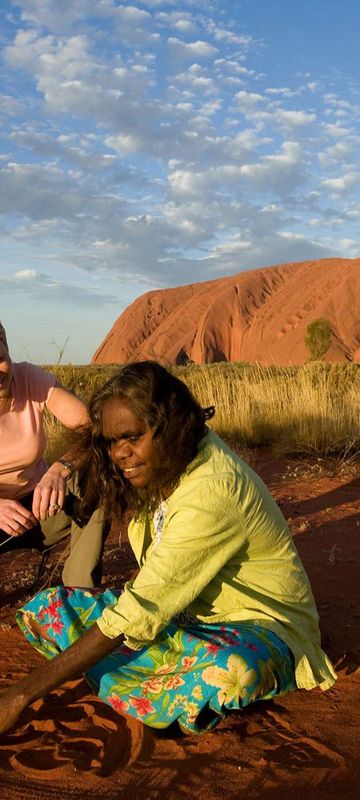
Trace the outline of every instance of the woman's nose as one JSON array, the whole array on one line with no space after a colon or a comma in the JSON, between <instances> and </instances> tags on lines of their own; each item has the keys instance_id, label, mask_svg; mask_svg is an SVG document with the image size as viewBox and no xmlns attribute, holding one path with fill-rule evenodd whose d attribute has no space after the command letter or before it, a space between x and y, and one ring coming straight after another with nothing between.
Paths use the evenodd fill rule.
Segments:
<instances>
[{"instance_id":1,"label":"woman's nose","mask_svg":"<svg viewBox=\"0 0 360 800\"><path fill-rule=\"evenodd\" d=\"M129 442L117 442L112 445L110 452L111 459L117 463L119 463L123 460L130 457L132 452L131 450L131 446Z\"/></svg>"}]
</instances>

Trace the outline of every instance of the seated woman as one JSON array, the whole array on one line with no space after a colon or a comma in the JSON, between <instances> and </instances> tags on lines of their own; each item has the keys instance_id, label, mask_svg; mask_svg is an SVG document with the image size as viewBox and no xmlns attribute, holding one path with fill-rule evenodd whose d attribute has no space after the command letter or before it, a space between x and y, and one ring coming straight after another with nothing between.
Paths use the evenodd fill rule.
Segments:
<instances>
[{"instance_id":1,"label":"seated woman","mask_svg":"<svg viewBox=\"0 0 360 800\"><path fill-rule=\"evenodd\" d=\"M43 457L45 448L44 413L45 406L66 428L76 430L89 423L89 416L86 406L81 400L61 386L51 374L28 362L12 363L9 353L4 327L0 324L0 553L24 547L47 548L71 532L71 549L63 571L63 584L87 587L94 586L100 566L103 541L107 528L99 509L95 509L85 525L85 519L78 520L78 525L72 518L76 508L76 496L79 492L75 472L75 466L66 458L57 460L48 470Z\"/></svg>"},{"instance_id":2,"label":"seated woman","mask_svg":"<svg viewBox=\"0 0 360 800\"><path fill-rule=\"evenodd\" d=\"M239 709L257 700L272 698L297 688L331 687L336 677L331 664L321 648L317 613L309 583L282 514L261 479L229 447L205 426L214 409L202 409L183 382L154 362L125 365L94 396L90 404L93 433L94 458L87 494L100 491L104 511L122 516L129 507L135 514L129 528L129 539L139 565L138 575L127 583L122 593L73 591L62 587L41 592L18 613L18 621L29 641L50 660L0 696L0 732L12 726L27 705L65 681L84 672L95 692L112 707L155 728L165 728L177 719L183 731L198 733L213 727L230 710Z\"/></svg>"}]
</instances>

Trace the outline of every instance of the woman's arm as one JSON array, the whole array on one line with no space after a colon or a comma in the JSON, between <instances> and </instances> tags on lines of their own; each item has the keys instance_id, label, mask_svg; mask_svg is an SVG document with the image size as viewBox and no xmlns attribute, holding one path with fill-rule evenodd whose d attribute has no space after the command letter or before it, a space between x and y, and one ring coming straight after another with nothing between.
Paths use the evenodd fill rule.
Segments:
<instances>
[{"instance_id":1,"label":"woman's arm","mask_svg":"<svg viewBox=\"0 0 360 800\"><path fill-rule=\"evenodd\" d=\"M72 430L76 430L89 423L90 420L86 404L72 393L60 385L56 384L49 398L46 403L48 409L65 427Z\"/></svg>"},{"instance_id":2,"label":"woman's arm","mask_svg":"<svg viewBox=\"0 0 360 800\"><path fill-rule=\"evenodd\" d=\"M231 492L231 479L206 477L198 482L191 481L190 488L177 492L177 500L172 502L166 515L161 540L150 551L136 578L126 584L123 592L114 606L106 608L98 621L99 626L103 633L109 637L124 633L126 644L136 649L155 639L159 632L180 612L189 606L241 547L247 535L239 510Z\"/></svg>"},{"instance_id":3,"label":"woman's arm","mask_svg":"<svg viewBox=\"0 0 360 800\"><path fill-rule=\"evenodd\" d=\"M70 679L77 677L106 656L122 642L122 635L114 639L110 639L102 634L96 623L89 629L72 645L49 662L34 670L26 677L12 686L0 695L0 734L6 731L14 725L20 716L23 710L35 700L46 695L59 685Z\"/></svg>"},{"instance_id":4,"label":"woman's arm","mask_svg":"<svg viewBox=\"0 0 360 800\"><path fill-rule=\"evenodd\" d=\"M49 516L54 516L63 506L66 490L66 481L69 476L69 469L57 460L49 468L37 485L34 491L32 510L34 515L37 519L44 520ZM66 427L71 430L79 430L89 424L89 417L87 407L84 402L63 387L56 384L46 404L49 411ZM74 461L74 471L77 465L72 449L64 456L68 462Z\"/></svg>"}]
</instances>

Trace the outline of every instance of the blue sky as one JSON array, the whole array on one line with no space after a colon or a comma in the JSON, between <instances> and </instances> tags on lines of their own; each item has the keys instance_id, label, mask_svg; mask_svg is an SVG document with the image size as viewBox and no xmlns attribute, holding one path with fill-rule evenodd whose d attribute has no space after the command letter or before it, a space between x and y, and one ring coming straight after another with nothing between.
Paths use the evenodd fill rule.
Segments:
<instances>
[{"instance_id":1,"label":"blue sky","mask_svg":"<svg viewBox=\"0 0 360 800\"><path fill-rule=\"evenodd\" d=\"M360 102L358 42L360 11L358 0L170 0L135 0L130 4L109 0L2 0L0 23L1 58L0 67L0 318L6 326L13 359L55 363L66 342L63 360L86 364L117 317L132 300L149 289L201 281L271 264L332 256L358 258L360 205L359 130Z\"/></svg>"}]
</instances>

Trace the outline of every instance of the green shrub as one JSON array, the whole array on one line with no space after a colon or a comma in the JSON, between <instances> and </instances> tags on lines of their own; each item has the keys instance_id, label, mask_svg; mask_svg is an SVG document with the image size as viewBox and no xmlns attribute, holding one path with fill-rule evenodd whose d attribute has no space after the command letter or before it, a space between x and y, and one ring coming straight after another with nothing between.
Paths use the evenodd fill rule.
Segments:
<instances>
[{"instance_id":1,"label":"green shrub","mask_svg":"<svg viewBox=\"0 0 360 800\"><path fill-rule=\"evenodd\" d=\"M307 333L305 339L305 343L309 350L311 359L318 360L323 358L330 346L332 330L330 323L324 318L319 318L310 323L307 327Z\"/></svg>"}]
</instances>

